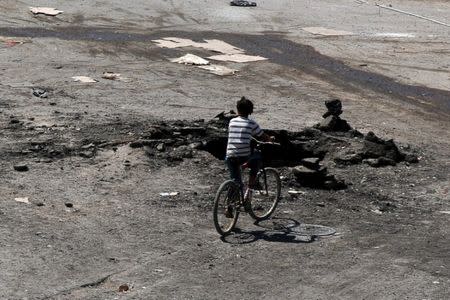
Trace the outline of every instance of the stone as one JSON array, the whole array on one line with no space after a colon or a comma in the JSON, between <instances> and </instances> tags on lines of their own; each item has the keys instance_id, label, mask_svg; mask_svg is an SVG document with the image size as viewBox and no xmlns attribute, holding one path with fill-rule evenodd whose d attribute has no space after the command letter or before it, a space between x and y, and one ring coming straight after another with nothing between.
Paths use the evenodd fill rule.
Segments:
<instances>
[{"instance_id":1,"label":"stone","mask_svg":"<svg viewBox=\"0 0 450 300\"><path fill-rule=\"evenodd\" d=\"M416 155L412 154L406 154L404 159L405 159L406 162L411 163L418 163L419 161L418 157Z\"/></svg>"},{"instance_id":2,"label":"stone","mask_svg":"<svg viewBox=\"0 0 450 300\"><path fill-rule=\"evenodd\" d=\"M165 144L163 143L161 143L157 145L156 149L160 152L164 152L165 150Z\"/></svg>"},{"instance_id":3,"label":"stone","mask_svg":"<svg viewBox=\"0 0 450 300\"><path fill-rule=\"evenodd\" d=\"M320 159L321 158L313 157L308 157L310 158L305 158L301 160L302 165L310 169L317 170L320 168L320 163L319 165Z\"/></svg>"},{"instance_id":4,"label":"stone","mask_svg":"<svg viewBox=\"0 0 450 300\"><path fill-rule=\"evenodd\" d=\"M336 116L340 116L338 115L342 114L342 104L340 100L338 99L334 99L332 100L326 101L325 104L328 110L323 116L323 118L326 118L331 115Z\"/></svg>"},{"instance_id":5,"label":"stone","mask_svg":"<svg viewBox=\"0 0 450 300\"><path fill-rule=\"evenodd\" d=\"M349 165L358 164L362 162L363 158L361 154L359 153L349 153L346 152L342 153L338 153L334 160L337 164L344 165Z\"/></svg>"},{"instance_id":6,"label":"stone","mask_svg":"<svg viewBox=\"0 0 450 300\"><path fill-rule=\"evenodd\" d=\"M29 170L29 167L25 164L18 164L13 166L14 170L18 171L19 172L25 172Z\"/></svg>"}]
</instances>

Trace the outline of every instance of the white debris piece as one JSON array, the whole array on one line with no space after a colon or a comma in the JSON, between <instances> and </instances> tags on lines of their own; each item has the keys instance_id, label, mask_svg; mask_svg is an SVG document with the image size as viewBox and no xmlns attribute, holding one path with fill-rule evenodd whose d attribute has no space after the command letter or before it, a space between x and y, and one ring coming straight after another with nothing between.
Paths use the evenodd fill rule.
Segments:
<instances>
[{"instance_id":1,"label":"white debris piece","mask_svg":"<svg viewBox=\"0 0 450 300\"><path fill-rule=\"evenodd\" d=\"M214 74L221 76L226 76L233 75L239 70L232 69L224 66L216 65L209 65L205 66L199 66L199 68L207 70Z\"/></svg>"},{"instance_id":2,"label":"white debris piece","mask_svg":"<svg viewBox=\"0 0 450 300\"><path fill-rule=\"evenodd\" d=\"M46 7L30 7L30 11L34 14L42 14L50 16L55 16L59 14L63 13L63 11L58 10L54 8Z\"/></svg>"},{"instance_id":3,"label":"white debris piece","mask_svg":"<svg viewBox=\"0 0 450 300\"><path fill-rule=\"evenodd\" d=\"M157 44L157 46L164 48L169 48L192 47L200 48L208 50L225 54L233 54L244 53L244 50L236 47L223 41L214 39L212 40L205 40L205 42L195 42L189 39L178 38L174 37L168 37L161 39L151 41Z\"/></svg>"},{"instance_id":4,"label":"white debris piece","mask_svg":"<svg viewBox=\"0 0 450 300\"><path fill-rule=\"evenodd\" d=\"M18 197L13 199L18 202L25 203L29 204L30 202L29 203L29 198L27 197Z\"/></svg>"},{"instance_id":5,"label":"white debris piece","mask_svg":"<svg viewBox=\"0 0 450 300\"><path fill-rule=\"evenodd\" d=\"M450 211L440 211L440 213L445 214L449 214L450 216Z\"/></svg>"},{"instance_id":6,"label":"white debris piece","mask_svg":"<svg viewBox=\"0 0 450 300\"><path fill-rule=\"evenodd\" d=\"M104 72L102 76L102 78L111 80L115 80L120 79L121 75L122 74L110 72Z\"/></svg>"},{"instance_id":7,"label":"white debris piece","mask_svg":"<svg viewBox=\"0 0 450 300\"><path fill-rule=\"evenodd\" d=\"M291 195L306 194L306 192L302 191L294 190L290 190L287 192Z\"/></svg>"},{"instance_id":8,"label":"white debris piece","mask_svg":"<svg viewBox=\"0 0 450 300\"><path fill-rule=\"evenodd\" d=\"M181 64L190 65L208 65L209 63L210 62L198 56L191 54L187 54L179 58L172 59L169 61Z\"/></svg>"},{"instance_id":9,"label":"white debris piece","mask_svg":"<svg viewBox=\"0 0 450 300\"><path fill-rule=\"evenodd\" d=\"M98 81L90 77L84 76L75 76L71 78L75 79L73 80L77 82L88 83L94 83Z\"/></svg>"},{"instance_id":10,"label":"white debris piece","mask_svg":"<svg viewBox=\"0 0 450 300\"><path fill-rule=\"evenodd\" d=\"M158 194L162 197L171 197L179 195L179 192L165 192Z\"/></svg>"},{"instance_id":11,"label":"white debris piece","mask_svg":"<svg viewBox=\"0 0 450 300\"><path fill-rule=\"evenodd\" d=\"M228 61L241 63L246 62L253 62L258 61L267 60L267 58L259 56L255 56L243 54L226 54L222 55L216 55L208 57L208 59L210 59L220 61Z\"/></svg>"},{"instance_id":12,"label":"white debris piece","mask_svg":"<svg viewBox=\"0 0 450 300\"><path fill-rule=\"evenodd\" d=\"M303 30L316 35L335 36L353 35L353 33L352 32L339 30L330 29L322 27L305 27L301 29Z\"/></svg>"}]
</instances>

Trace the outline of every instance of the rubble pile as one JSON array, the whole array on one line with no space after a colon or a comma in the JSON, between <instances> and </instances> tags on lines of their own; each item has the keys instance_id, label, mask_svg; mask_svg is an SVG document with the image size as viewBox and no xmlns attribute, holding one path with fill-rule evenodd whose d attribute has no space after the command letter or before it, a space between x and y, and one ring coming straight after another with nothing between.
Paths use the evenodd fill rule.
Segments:
<instances>
[{"instance_id":1,"label":"rubble pile","mask_svg":"<svg viewBox=\"0 0 450 300\"><path fill-rule=\"evenodd\" d=\"M384 140L378 137L372 131L365 135L354 129L344 120L339 116L343 113L341 100L335 99L326 102L327 112L323 115L324 119L320 124L303 130L299 132L293 132L282 130L264 130L270 135L274 135L281 146L263 145L262 150L266 165L276 167L290 167L292 172L293 184L317 188L332 189L341 189L346 187L346 183L328 172L330 162L341 167L354 164L366 163L372 167L393 166L402 161L414 163L418 161L416 156L402 153L393 140ZM217 158L224 160L227 141L227 131L229 120L235 116L234 111L228 113L222 112L210 121L201 120L191 121L162 122L152 125L152 129L147 136L130 144L133 148L143 147L148 156L157 159L165 159L169 162L177 162L194 157L196 151L207 151Z\"/></svg>"}]
</instances>

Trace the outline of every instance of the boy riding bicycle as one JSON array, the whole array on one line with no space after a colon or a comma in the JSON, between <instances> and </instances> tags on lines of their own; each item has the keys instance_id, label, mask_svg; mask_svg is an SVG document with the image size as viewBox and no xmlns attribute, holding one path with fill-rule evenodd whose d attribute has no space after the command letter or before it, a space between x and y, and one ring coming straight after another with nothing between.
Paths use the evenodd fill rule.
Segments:
<instances>
[{"instance_id":1,"label":"boy riding bicycle","mask_svg":"<svg viewBox=\"0 0 450 300\"><path fill-rule=\"evenodd\" d=\"M253 120L249 119L249 115L253 113L254 104L249 99L242 97L237 103L237 108L238 116L230 120L228 131L228 140L225 161L229 170L231 179L238 183L243 189L243 184L241 176L241 165L247 163L250 168L250 173L248 185L248 188L244 196L244 201L249 201L251 189L255 187L256 178L261 162L261 155L257 152L252 153L251 144L252 138L256 138L265 142L270 142L274 141L274 137L265 134L258 124Z\"/></svg>"}]
</instances>

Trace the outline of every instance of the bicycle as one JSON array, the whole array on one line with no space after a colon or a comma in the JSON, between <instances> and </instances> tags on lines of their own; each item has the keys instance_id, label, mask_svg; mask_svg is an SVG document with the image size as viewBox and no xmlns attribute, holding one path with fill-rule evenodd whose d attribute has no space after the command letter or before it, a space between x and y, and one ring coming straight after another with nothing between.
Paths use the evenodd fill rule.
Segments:
<instances>
[{"instance_id":1,"label":"bicycle","mask_svg":"<svg viewBox=\"0 0 450 300\"><path fill-rule=\"evenodd\" d=\"M280 177L276 169L269 167L265 167L263 157L262 160L262 167L257 174L255 187L253 188L248 201L244 202L244 190L238 183L233 180L227 180L220 185L215 197L213 213L214 224L217 231L220 235L225 235L231 232L235 226L240 212L242 212L242 207L255 221L261 221L267 219L273 214L280 199L281 189L281 182ZM278 146L281 144L269 142L260 142L258 141L254 151L261 151L261 146L269 144ZM245 169L249 168L247 162L241 165L241 175ZM243 203L249 203L246 205Z\"/></svg>"}]
</instances>

